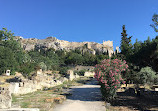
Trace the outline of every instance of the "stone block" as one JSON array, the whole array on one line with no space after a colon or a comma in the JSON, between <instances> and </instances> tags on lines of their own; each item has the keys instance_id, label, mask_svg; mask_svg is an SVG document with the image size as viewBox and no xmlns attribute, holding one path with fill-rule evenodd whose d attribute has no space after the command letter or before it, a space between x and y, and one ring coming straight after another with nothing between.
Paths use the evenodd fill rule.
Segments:
<instances>
[{"instance_id":1,"label":"stone block","mask_svg":"<svg viewBox=\"0 0 158 111\"><path fill-rule=\"evenodd\" d=\"M12 99L11 94L8 88L0 88L0 108L10 108L11 106Z\"/></svg>"},{"instance_id":2,"label":"stone block","mask_svg":"<svg viewBox=\"0 0 158 111\"><path fill-rule=\"evenodd\" d=\"M0 109L0 111L41 111L37 108L12 108L10 109Z\"/></svg>"}]
</instances>

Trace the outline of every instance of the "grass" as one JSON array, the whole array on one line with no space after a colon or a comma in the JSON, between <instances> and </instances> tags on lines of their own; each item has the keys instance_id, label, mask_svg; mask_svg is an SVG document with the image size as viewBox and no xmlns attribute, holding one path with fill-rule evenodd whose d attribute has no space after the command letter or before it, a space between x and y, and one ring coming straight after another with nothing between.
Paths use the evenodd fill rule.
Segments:
<instances>
[{"instance_id":1,"label":"grass","mask_svg":"<svg viewBox=\"0 0 158 111\"><path fill-rule=\"evenodd\" d=\"M21 104L21 107L25 108L30 107L28 106L32 103L24 102Z\"/></svg>"},{"instance_id":2,"label":"grass","mask_svg":"<svg viewBox=\"0 0 158 111\"><path fill-rule=\"evenodd\" d=\"M20 95L18 96L12 95L12 104L16 106L19 106L23 108L39 108L40 110L41 111L48 111L56 105L54 104L58 104L52 100L55 98L60 99L60 98L64 98L63 94L62 89L66 89L72 86L81 85L85 83L90 79L88 78L81 78L76 80L71 81L67 81L62 84L55 87L49 88L44 88L44 90L39 90L35 92L26 94L24 95Z\"/></svg>"}]
</instances>

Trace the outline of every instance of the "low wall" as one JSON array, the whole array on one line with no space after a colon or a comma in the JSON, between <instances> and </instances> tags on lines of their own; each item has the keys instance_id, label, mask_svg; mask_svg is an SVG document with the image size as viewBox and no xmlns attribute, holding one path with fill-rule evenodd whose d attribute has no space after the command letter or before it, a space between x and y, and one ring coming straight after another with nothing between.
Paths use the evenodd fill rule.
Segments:
<instances>
[{"instance_id":1,"label":"low wall","mask_svg":"<svg viewBox=\"0 0 158 111\"><path fill-rule=\"evenodd\" d=\"M58 80L53 79L53 77L49 76L51 77L43 76L39 76L37 77L33 80L22 80L22 82L11 82L9 88L9 89L12 95L13 94L17 95L21 94L25 94L34 92L38 90L41 90L45 87L52 87L62 84L63 82L69 80L66 78L62 77Z\"/></svg>"},{"instance_id":2,"label":"low wall","mask_svg":"<svg viewBox=\"0 0 158 111\"><path fill-rule=\"evenodd\" d=\"M86 71L84 75L86 77L88 77L93 76L94 78L95 72Z\"/></svg>"}]
</instances>

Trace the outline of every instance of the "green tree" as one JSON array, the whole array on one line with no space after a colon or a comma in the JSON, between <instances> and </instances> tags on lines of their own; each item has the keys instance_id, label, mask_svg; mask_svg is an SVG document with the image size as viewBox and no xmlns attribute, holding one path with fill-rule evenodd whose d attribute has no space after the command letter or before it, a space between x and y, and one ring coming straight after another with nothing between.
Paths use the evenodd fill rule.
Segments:
<instances>
[{"instance_id":1,"label":"green tree","mask_svg":"<svg viewBox=\"0 0 158 111\"><path fill-rule=\"evenodd\" d=\"M134 49L134 53L137 53L141 48L141 43L140 40L139 42L137 38L133 46L135 47L133 47Z\"/></svg>"},{"instance_id":2,"label":"green tree","mask_svg":"<svg viewBox=\"0 0 158 111\"><path fill-rule=\"evenodd\" d=\"M9 40L7 39L12 40L13 40L14 36L12 35L15 34L10 32L12 31L8 31L7 28L2 28L2 30L0 30L0 41L5 40Z\"/></svg>"},{"instance_id":3,"label":"green tree","mask_svg":"<svg viewBox=\"0 0 158 111\"><path fill-rule=\"evenodd\" d=\"M65 62L66 64L75 65L82 65L83 61L83 58L81 54L75 53L71 51L71 52L68 53L66 57Z\"/></svg>"},{"instance_id":4,"label":"green tree","mask_svg":"<svg viewBox=\"0 0 158 111\"><path fill-rule=\"evenodd\" d=\"M0 56L1 57L0 64L1 68L0 66L0 74L4 73L7 69L10 69L12 74L16 71L18 71L20 65L23 60L21 57L23 56L22 49L19 43L16 41L14 39L13 32L12 34L10 30L9 32L6 28L2 28L2 30L0 30Z\"/></svg>"},{"instance_id":5,"label":"green tree","mask_svg":"<svg viewBox=\"0 0 158 111\"><path fill-rule=\"evenodd\" d=\"M9 69L10 71L11 69L11 72L13 75L16 69L17 71L18 63L16 60L15 55L12 51L11 49L4 47L0 46L0 59L1 57L0 62L0 74L6 73L4 72Z\"/></svg>"},{"instance_id":6,"label":"green tree","mask_svg":"<svg viewBox=\"0 0 158 111\"><path fill-rule=\"evenodd\" d=\"M151 67L145 67L141 69L139 73L138 71L139 81L140 83L145 84L153 84L155 79L156 78L157 78L155 70L154 72Z\"/></svg>"},{"instance_id":7,"label":"green tree","mask_svg":"<svg viewBox=\"0 0 158 111\"><path fill-rule=\"evenodd\" d=\"M125 31L125 25L122 26L122 30L121 37L122 35L121 40L121 46L120 44L121 53L126 56L127 60L129 60L130 56L131 54L132 56L133 51L132 50L132 46L133 48L131 41L131 37L133 36L127 37L126 29Z\"/></svg>"},{"instance_id":8,"label":"green tree","mask_svg":"<svg viewBox=\"0 0 158 111\"><path fill-rule=\"evenodd\" d=\"M88 53L90 52L85 52L83 56L84 61L83 62L84 65L90 66L94 66L96 63L96 56L92 54ZM104 57L104 59L105 59L105 58Z\"/></svg>"},{"instance_id":9,"label":"green tree","mask_svg":"<svg viewBox=\"0 0 158 111\"><path fill-rule=\"evenodd\" d=\"M47 60L46 64L50 64L49 65L48 67L47 65L48 69L52 69L57 70L60 64L59 65L60 61L59 63L59 58L57 54L55 54L55 51L46 51L46 54Z\"/></svg>"},{"instance_id":10,"label":"green tree","mask_svg":"<svg viewBox=\"0 0 158 111\"><path fill-rule=\"evenodd\" d=\"M152 18L153 24L149 25L152 27L153 27L156 32L158 32L158 27L157 29L158 25L158 14L154 14Z\"/></svg>"}]
</instances>

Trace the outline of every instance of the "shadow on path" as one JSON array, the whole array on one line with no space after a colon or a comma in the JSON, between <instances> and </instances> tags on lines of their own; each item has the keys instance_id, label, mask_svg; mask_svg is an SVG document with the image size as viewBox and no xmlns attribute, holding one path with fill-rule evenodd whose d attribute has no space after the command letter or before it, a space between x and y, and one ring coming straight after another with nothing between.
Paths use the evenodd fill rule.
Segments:
<instances>
[{"instance_id":1,"label":"shadow on path","mask_svg":"<svg viewBox=\"0 0 158 111\"><path fill-rule=\"evenodd\" d=\"M84 86L75 86L71 87L70 93L72 93L72 95L68 96L67 95L67 99L63 104L57 105L56 106L53 111L106 111L106 109L103 100L102 102L102 97L100 91L100 87L101 86L97 85L97 81L94 79L90 81L89 80L88 84L82 85Z\"/></svg>"},{"instance_id":2,"label":"shadow on path","mask_svg":"<svg viewBox=\"0 0 158 111\"><path fill-rule=\"evenodd\" d=\"M143 111L158 111L158 98L153 98L151 99L143 97L143 95L141 96L136 96L136 94L131 94L127 92L129 91L124 91L126 92L118 92L117 95L115 102L114 101L113 106L123 106L127 107L131 109Z\"/></svg>"},{"instance_id":3,"label":"shadow on path","mask_svg":"<svg viewBox=\"0 0 158 111\"><path fill-rule=\"evenodd\" d=\"M72 88L70 92L73 94L71 96L67 96L67 99L73 100L88 101L102 101L102 97L100 91L100 87L95 79L94 79L85 85L81 86L75 86L70 88Z\"/></svg>"}]
</instances>

